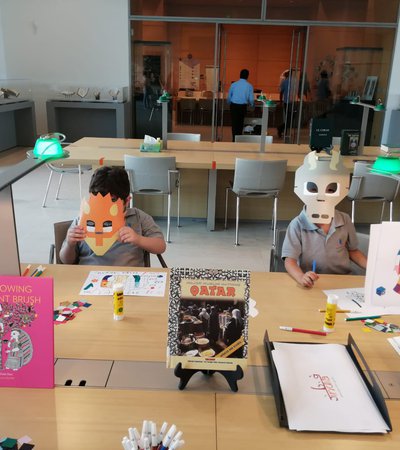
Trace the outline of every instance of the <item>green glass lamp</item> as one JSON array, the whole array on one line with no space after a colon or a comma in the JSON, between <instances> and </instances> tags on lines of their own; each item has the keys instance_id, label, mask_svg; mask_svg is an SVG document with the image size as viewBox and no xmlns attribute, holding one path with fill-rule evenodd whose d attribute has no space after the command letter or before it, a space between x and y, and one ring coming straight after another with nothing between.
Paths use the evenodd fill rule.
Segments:
<instances>
[{"instance_id":1,"label":"green glass lamp","mask_svg":"<svg viewBox=\"0 0 400 450\"><path fill-rule=\"evenodd\" d=\"M61 144L65 139L65 135L61 133L50 133L45 135L41 135L36 142L32 153L32 157L40 159L54 159L63 158L66 156L67 152L64 151Z\"/></svg>"},{"instance_id":2,"label":"green glass lamp","mask_svg":"<svg viewBox=\"0 0 400 450\"><path fill-rule=\"evenodd\" d=\"M158 100L160 102L166 102L170 101L171 97L171 96L168 92L164 90L163 93Z\"/></svg>"},{"instance_id":3,"label":"green glass lamp","mask_svg":"<svg viewBox=\"0 0 400 450\"><path fill-rule=\"evenodd\" d=\"M371 171L375 173L387 175L396 175L400 174L400 158L393 156L378 156L372 166Z\"/></svg>"}]
</instances>

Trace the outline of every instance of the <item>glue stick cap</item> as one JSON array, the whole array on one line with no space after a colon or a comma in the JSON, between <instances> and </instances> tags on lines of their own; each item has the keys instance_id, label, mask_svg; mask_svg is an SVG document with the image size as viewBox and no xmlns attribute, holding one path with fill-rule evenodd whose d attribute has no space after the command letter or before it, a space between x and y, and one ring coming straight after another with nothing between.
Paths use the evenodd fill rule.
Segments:
<instances>
[{"instance_id":1,"label":"glue stick cap","mask_svg":"<svg viewBox=\"0 0 400 450\"><path fill-rule=\"evenodd\" d=\"M333 294L329 294L327 298L327 303L333 304L337 304L338 300L338 296Z\"/></svg>"},{"instance_id":2,"label":"glue stick cap","mask_svg":"<svg viewBox=\"0 0 400 450\"><path fill-rule=\"evenodd\" d=\"M123 292L124 288L123 284L118 282L113 284L113 292Z\"/></svg>"}]
</instances>

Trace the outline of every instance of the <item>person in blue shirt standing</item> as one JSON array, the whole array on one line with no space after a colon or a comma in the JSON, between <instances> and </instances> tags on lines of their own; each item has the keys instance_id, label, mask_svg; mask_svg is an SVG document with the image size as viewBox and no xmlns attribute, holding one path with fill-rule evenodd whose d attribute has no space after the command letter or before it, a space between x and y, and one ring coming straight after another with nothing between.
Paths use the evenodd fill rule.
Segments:
<instances>
[{"instance_id":1,"label":"person in blue shirt standing","mask_svg":"<svg viewBox=\"0 0 400 450\"><path fill-rule=\"evenodd\" d=\"M247 80L249 76L249 71L246 69L242 69L240 73L240 79L237 81L232 83L229 91L227 101L230 106L232 129L232 140L235 141L235 136L242 134L247 107L247 105L254 106L254 92L253 87Z\"/></svg>"}]
</instances>

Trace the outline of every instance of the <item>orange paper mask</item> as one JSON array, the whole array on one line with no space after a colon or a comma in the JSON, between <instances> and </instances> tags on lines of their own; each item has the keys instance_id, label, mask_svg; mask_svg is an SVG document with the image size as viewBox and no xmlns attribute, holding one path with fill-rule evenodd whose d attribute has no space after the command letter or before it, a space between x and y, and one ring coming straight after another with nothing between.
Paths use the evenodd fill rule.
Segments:
<instances>
[{"instance_id":1,"label":"orange paper mask","mask_svg":"<svg viewBox=\"0 0 400 450\"><path fill-rule=\"evenodd\" d=\"M97 195L90 194L89 200L83 199L81 207L81 212L80 225L85 228L87 235L85 241L96 255L103 256L117 239L119 230L125 223L123 200L119 199L113 203L110 193L103 197L99 192Z\"/></svg>"}]
</instances>

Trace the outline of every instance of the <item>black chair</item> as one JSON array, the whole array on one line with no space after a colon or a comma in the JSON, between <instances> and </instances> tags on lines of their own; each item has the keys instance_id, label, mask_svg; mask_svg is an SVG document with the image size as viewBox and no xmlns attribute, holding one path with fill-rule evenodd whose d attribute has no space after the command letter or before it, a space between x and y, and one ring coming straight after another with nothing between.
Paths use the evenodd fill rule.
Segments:
<instances>
[{"instance_id":1,"label":"black chair","mask_svg":"<svg viewBox=\"0 0 400 450\"><path fill-rule=\"evenodd\" d=\"M54 223L54 243L50 245L49 265L54 263L59 264L63 264L59 256L59 252L67 234L67 232L73 220L66 221ZM144 250L144 267L151 267L150 253ZM160 263L163 268L168 268L168 267L162 255L157 253L157 257Z\"/></svg>"},{"instance_id":2,"label":"black chair","mask_svg":"<svg viewBox=\"0 0 400 450\"><path fill-rule=\"evenodd\" d=\"M283 244L286 234L286 228L284 229L276 229L276 245L271 247L270 260L270 265L269 272L287 272L284 265L284 261L282 259L282 250Z\"/></svg>"}]
</instances>

